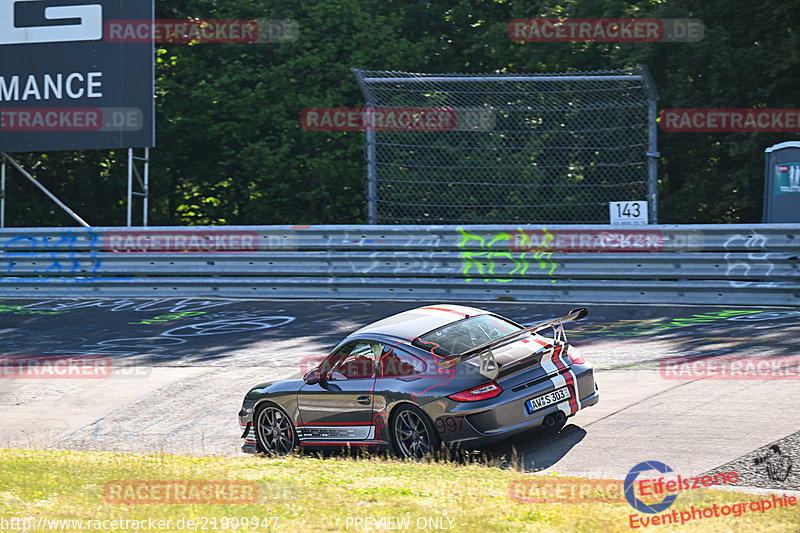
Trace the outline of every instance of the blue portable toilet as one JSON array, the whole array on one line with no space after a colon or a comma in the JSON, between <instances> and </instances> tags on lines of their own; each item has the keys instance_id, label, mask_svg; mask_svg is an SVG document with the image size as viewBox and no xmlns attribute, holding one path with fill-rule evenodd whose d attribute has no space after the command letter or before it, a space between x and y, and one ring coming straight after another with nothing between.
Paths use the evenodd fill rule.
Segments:
<instances>
[{"instance_id":1,"label":"blue portable toilet","mask_svg":"<svg viewBox=\"0 0 800 533\"><path fill-rule=\"evenodd\" d=\"M763 222L772 223L800 222L800 141L786 141L766 148L764 203Z\"/></svg>"}]
</instances>

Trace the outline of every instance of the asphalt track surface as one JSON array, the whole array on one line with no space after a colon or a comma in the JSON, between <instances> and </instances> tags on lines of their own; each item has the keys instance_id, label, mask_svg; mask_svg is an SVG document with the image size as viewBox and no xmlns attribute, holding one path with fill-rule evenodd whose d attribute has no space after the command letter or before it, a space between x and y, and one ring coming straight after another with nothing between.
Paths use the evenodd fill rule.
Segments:
<instances>
[{"instance_id":1,"label":"asphalt track surface","mask_svg":"<svg viewBox=\"0 0 800 533\"><path fill-rule=\"evenodd\" d=\"M150 299L76 299L0 300L0 356L100 355L111 358L113 371L106 379L0 379L0 447L13 447L228 455L237 456L241 443L236 415L245 392L256 383L298 376L347 334L370 322L410 308L442 302L332 301L284 301L251 299L156 298ZM799 356L800 309L718 307L590 305L589 317L566 327L569 338L595 366L601 394L600 403L576 414L558 434L533 432L485 451L490 457L505 457L528 470L622 479L640 461L661 461L685 476L734 470L739 473L739 485L774 490L799 490L800 482L800 379L711 379L665 376L658 363L667 358L769 357L776 360ZM563 315L575 306L516 302L483 302L476 305L525 324Z\"/></svg>"}]
</instances>

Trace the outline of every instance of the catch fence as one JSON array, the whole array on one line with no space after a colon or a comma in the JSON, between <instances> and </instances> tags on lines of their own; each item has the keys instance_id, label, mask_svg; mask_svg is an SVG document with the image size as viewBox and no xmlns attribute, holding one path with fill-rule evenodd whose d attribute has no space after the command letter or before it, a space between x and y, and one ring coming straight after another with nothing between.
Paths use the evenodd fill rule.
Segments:
<instances>
[{"instance_id":1,"label":"catch fence","mask_svg":"<svg viewBox=\"0 0 800 533\"><path fill-rule=\"evenodd\" d=\"M632 69L535 75L501 74L443 75L354 69L368 108L443 108L452 112L455 123L429 131L370 129L366 135L368 222L372 224L539 223L609 223L608 201L649 200L650 222L657 223L657 91L646 67Z\"/></svg>"}]
</instances>

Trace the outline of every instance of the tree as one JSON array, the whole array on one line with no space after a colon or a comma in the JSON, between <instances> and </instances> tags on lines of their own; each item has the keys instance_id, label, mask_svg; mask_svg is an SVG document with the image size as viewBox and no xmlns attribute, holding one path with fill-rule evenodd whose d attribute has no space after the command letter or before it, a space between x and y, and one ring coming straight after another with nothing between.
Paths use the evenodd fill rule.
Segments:
<instances>
[{"instance_id":1,"label":"tree","mask_svg":"<svg viewBox=\"0 0 800 533\"><path fill-rule=\"evenodd\" d=\"M364 133L303 131L298 118L305 107L358 107L364 102L350 68L449 73L511 72L532 73L625 68L644 63L649 66L661 96L660 107L797 107L800 11L794 2L767 1L756 8L742 0L695 2L688 0L599 1L425 0L397 1L375 0L225 0L160 0L156 6L158 19L294 19L301 28L298 41L276 44L163 44L157 50L157 147L152 153L151 223L160 225L357 223L365 221ZM797 133L660 133L660 222L752 222L760 220L764 148L776 142L799 138ZM39 179L93 225L123 224L125 208L126 153L108 150L73 153L22 154L17 157ZM510 19L538 17L573 17L700 18L705 24L704 40L693 43L513 43L506 33ZM10 179L7 219L17 225L73 225L71 220L20 177Z\"/></svg>"}]
</instances>

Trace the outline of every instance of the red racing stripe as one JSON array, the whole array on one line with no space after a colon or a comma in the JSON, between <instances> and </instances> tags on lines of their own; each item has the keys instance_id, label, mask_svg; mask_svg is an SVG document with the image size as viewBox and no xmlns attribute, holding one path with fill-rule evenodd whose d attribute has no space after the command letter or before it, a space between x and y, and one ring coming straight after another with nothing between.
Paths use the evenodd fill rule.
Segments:
<instances>
[{"instance_id":1,"label":"red racing stripe","mask_svg":"<svg viewBox=\"0 0 800 533\"><path fill-rule=\"evenodd\" d=\"M299 427L302 426L315 426L319 427L336 426L367 426L372 425L372 422L344 422L340 423L330 422L323 423L300 423L294 424Z\"/></svg>"},{"instance_id":2,"label":"red racing stripe","mask_svg":"<svg viewBox=\"0 0 800 533\"><path fill-rule=\"evenodd\" d=\"M559 357L564 346L563 344L559 344L552 352L551 359L559 370L563 374L568 387L570 389L571 393L569 402L571 411L570 415L574 415L578 411L577 400L577 391L572 371L566 367Z\"/></svg>"},{"instance_id":3,"label":"red racing stripe","mask_svg":"<svg viewBox=\"0 0 800 533\"><path fill-rule=\"evenodd\" d=\"M449 309L437 307L430 306L428 307L423 307L418 309L423 310L434 310L452 313L457 314L463 317L467 317L468 315L464 313L457 311Z\"/></svg>"}]
</instances>

